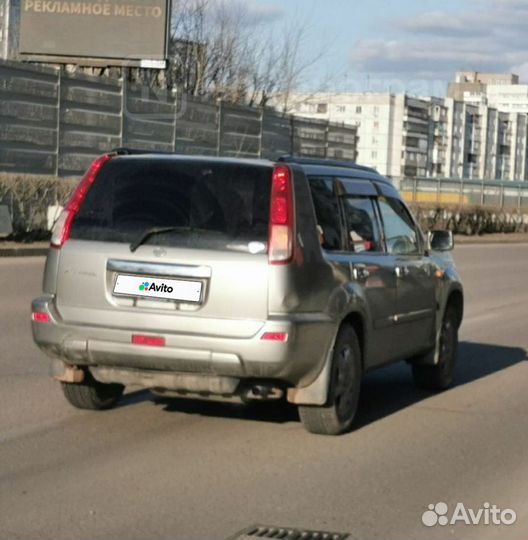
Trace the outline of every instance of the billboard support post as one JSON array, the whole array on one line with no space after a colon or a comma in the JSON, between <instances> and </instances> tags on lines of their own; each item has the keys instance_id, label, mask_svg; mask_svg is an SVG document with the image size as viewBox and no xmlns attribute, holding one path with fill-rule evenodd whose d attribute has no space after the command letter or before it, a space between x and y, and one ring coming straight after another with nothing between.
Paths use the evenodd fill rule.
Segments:
<instances>
[{"instance_id":1,"label":"billboard support post","mask_svg":"<svg viewBox=\"0 0 528 540\"><path fill-rule=\"evenodd\" d=\"M121 71L121 78L120 82L121 90L121 107L120 130L120 146L125 146L124 136L125 130L125 117L127 113L126 107L127 99L127 68L123 67Z\"/></svg>"},{"instance_id":2,"label":"billboard support post","mask_svg":"<svg viewBox=\"0 0 528 540\"><path fill-rule=\"evenodd\" d=\"M59 175L60 150L61 146L60 137L61 113L61 102L62 104L61 93L62 91L61 88L62 70L59 66L57 69L57 93L56 116L56 131L55 135L56 139L55 162L55 173L58 178Z\"/></svg>"}]
</instances>

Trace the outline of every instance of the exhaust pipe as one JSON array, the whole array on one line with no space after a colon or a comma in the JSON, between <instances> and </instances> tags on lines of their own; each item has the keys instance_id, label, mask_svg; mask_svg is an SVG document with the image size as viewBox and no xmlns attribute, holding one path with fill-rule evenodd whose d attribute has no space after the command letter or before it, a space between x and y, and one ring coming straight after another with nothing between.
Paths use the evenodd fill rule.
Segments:
<instances>
[{"instance_id":1,"label":"exhaust pipe","mask_svg":"<svg viewBox=\"0 0 528 540\"><path fill-rule=\"evenodd\" d=\"M254 384L244 389L242 393L242 398L246 401L268 401L279 400L283 398L284 394L284 390L281 388L273 385L265 384Z\"/></svg>"}]
</instances>

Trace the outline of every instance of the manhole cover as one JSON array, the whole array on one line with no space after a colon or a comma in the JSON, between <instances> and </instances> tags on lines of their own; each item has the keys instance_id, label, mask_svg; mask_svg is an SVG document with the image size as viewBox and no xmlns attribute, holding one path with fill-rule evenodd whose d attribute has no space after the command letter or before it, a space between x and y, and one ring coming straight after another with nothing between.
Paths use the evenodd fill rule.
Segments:
<instances>
[{"instance_id":1,"label":"manhole cover","mask_svg":"<svg viewBox=\"0 0 528 540\"><path fill-rule=\"evenodd\" d=\"M344 540L349 538L349 533L341 533L300 529L285 527L280 527L255 525L244 530L229 538L228 540L256 540L260 538L264 539L289 540Z\"/></svg>"}]
</instances>

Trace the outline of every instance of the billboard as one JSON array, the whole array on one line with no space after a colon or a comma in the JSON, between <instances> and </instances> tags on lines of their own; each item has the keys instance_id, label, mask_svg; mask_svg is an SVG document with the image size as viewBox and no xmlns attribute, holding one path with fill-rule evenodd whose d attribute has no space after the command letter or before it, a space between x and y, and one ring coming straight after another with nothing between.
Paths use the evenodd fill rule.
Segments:
<instances>
[{"instance_id":1,"label":"billboard","mask_svg":"<svg viewBox=\"0 0 528 540\"><path fill-rule=\"evenodd\" d=\"M21 0L19 53L22 58L50 62L75 63L83 65L124 65L165 68L168 31L168 16L170 12L170 0Z\"/></svg>"}]
</instances>

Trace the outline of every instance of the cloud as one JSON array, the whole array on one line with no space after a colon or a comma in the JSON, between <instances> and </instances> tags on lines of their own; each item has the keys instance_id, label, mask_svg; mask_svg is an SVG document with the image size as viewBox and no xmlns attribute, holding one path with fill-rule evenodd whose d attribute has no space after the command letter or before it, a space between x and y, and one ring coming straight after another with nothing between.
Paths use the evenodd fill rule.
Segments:
<instances>
[{"instance_id":1,"label":"cloud","mask_svg":"<svg viewBox=\"0 0 528 540\"><path fill-rule=\"evenodd\" d=\"M238 22L243 22L244 29L250 28L271 23L283 18L286 13L284 9L278 6L258 0L173 0L173 9L176 14L189 14L190 16L199 11L203 11L209 20L221 17L226 18L226 17Z\"/></svg>"},{"instance_id":2,"label":"cloud","mask_svg":"<svg viewBox=\"0 0 528 540\"><path fill-rule=\"evenodd\" d=\"M462 11L454 12L438 10L421 13L410 19L390 22L390 28L394 31L390 39L360 40L355 43L351 55L352 64L360 71L379 75L386 73L398 74L408 79L429 78L451 80L456 70L515 72L528 79L528 33L525 28L528 17L528 0L465 0Z\"/></svg>"},{"instance_id":3,"label":"cloud","mask_svg":"<svg viewBox=\"0 0 528 540\"><path fill-rule=\"evenodd\" d=\"M259 2L256 0L213 0L217 8L226 9L243 16L244 23L250 26L254 26L273 22L284 17L285 13L284 9L275 5Z\"/></svg>"},{"instance_id":4,"label":"cloud","mask_svg":"<svg viewBox=\"0 0 528 540\"><path fill-rule=\"evenodd\" d=\"M402 21L397 26L410 34L433 34L437 36L451 36L455 37L466 36L484 36L488 30L481 27L476 27L467 20L465 16L453 17L447 17L445 12L435 11L420 14L413 19Z\"/></svg>"}]
</instances>

